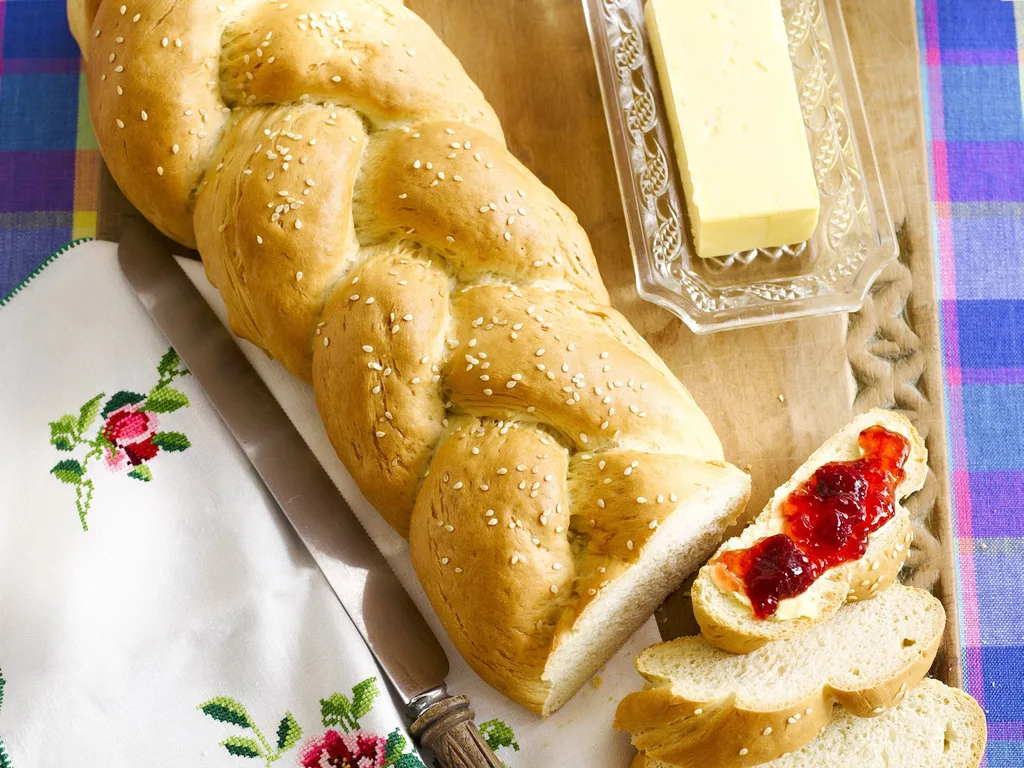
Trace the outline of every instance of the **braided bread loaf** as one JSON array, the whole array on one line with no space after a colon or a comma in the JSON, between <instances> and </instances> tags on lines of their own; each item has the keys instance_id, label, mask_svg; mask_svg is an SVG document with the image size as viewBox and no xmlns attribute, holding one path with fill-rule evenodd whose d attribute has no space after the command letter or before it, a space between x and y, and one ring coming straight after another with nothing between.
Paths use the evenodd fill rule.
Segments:
<instances>
[{"instance_id":1,"label":"braided bread loaf","mask_svg":"<svg viewBox=\"0 0 1024 768\"><path fill-rule=\"evenodd\" d=\"M312 384L332 444L366 496L397 531L409 538L414 568L457 649L485 680L511 698L544 715L562 704L710 551L747 500L747 475L723 462L718 438L687 392L624 318L611 309L587 238L571 211L508 152L495 114L456 60L425 23L395 0L223 0L69 0L69 17L87 60L90 113L104 158L125 195L163 232L201 252L208 275L227 303L232 328Z\"/></svg>"}]
</instances>

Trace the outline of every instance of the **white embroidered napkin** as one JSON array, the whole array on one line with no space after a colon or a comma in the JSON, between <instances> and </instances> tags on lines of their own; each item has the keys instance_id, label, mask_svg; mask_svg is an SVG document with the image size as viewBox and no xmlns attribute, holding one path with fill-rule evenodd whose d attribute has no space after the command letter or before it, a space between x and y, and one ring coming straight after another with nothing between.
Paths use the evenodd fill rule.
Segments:
<instances>
[{"instance_id":1,"label":"white embroidered napkin","mask_svg":"<svg viewBox=\"0 0 1024 768\"><path fill-rule=\"evenodd\" d=\"M327 585L233 441L122 278L112 244L91 242L60 256L0 310L0 417L6 428L0 457L0 658L7 691L0 682L0 768L32 766L237 766L338 764L345 755L360 768L418 765L379 671ZM626 768L632 752L626 736L610 729L616 701L639 683L630 661L639 650L659 638L652 621L634 636L595 681L545 721L501 697L471 672L449 643L409 565L406 543L375 514L335 455L316 412L312 390L247 342L239 343L397 572L438 634L453 664L448 687L471 697L481 729L509 768L564 766ZM223 320L224 306L196 262L183 265Z\"/></svg>"}]
</instances>

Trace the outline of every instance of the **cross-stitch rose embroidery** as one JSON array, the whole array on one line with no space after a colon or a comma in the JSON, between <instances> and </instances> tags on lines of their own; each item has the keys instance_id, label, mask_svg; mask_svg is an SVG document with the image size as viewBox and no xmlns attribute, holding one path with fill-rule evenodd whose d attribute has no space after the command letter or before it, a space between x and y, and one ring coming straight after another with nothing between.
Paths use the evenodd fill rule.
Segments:
<instances>
[{"instance_id":1,"label":"cross-stitch rose embroidery","mask_svg":"<svg viewBox=\"0 0 1024 768\"><path fill-rule=\"evenodd\" d=\"M386 738L361 728L360 719L369 714L380 692L375 677L370 677L356 684L349 695L336 692L320 700L322 733L307 740L294 754L300 768L425 768L415 751L407 751L410 745L400 729L394 729ZM199 705L199 709L215 720L243 729L242 733L229 736L220 743L230 755L260 760L269 768L297 744L302 734L302 729L290 712L286 712L278 727L275 739L266 737L243 705L231 697L219 696ZM514 738L506 725L510 740Z\"/></svg>"},{"instance_id":2,"label":"cross-stitch rose embroidery","mask_svg":"<svg viewBox=\"0 0 1024 768\"><path fill-rule=\"evenodd\" d=\"M157 418L155 413L139 410L138 406L129 404L121 407L109 415L101 433L110 444L104 448L103 458L108 468L118 472L128 465L136 466L156 456L160 448L153 442L153 437L156 432Z\"/></svg>"},{"instance_id":3,"label":"cross-stitch rose embroidery","mask_svg":"<svg viewBox=\"0 0 1024 768\"><path fill-rule=\"evenodd\" d=\"M169 348L157 365L158 381L146 395L125 390L119 391L105 401L106 395L102 393L87 401L76 414L67 414L50 423L50 442L58 451L73 452L83 447L87 451L79 458L68 458L57 463L50 471L61 482L75 486L76 504L83 530L88 530L86 518L91 506L94 484L88 473L89 462L98 457L107 469L115 473L128 469L128 477L148 483L153 477L148 463L162 451L182 451L191 446L188 438L181 432L158 431L158 414L170 413L190 404L187 395L169 385L174 379L188 374L175 350ZM102 425L91 438L85 432L96 422L97 416L102 417Z\"/></svg>"},{"instance_id":4,"label":"cross-stitch rose embroidery","mask_svg":"<svg viewBox=\"0 0 1024 768\"><path fill-rule=\"evenodd\" d=\"M340 734L332 729L327 729L323 735L307 743L300 752L299 760L303 768L383 768L386 764L386 754L387 740L374 734L360 730L345 734Z\"/></svg>"}]
</instances>

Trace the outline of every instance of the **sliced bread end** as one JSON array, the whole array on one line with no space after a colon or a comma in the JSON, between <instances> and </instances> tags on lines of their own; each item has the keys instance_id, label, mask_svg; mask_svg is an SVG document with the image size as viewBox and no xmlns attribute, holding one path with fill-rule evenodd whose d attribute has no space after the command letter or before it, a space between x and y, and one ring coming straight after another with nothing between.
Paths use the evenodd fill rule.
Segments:
<instances>
[{"instance_id":1,"label":"sliced bread end","mask_svg":"<svg viewBox=\"0 0 1024 768\"><path fill-rule=\"evenodd\" d=\"M631 731L635 747L666 763L687 768L737 768L774 759L811 741L832 720L834 703L857 716L874 716L897 704L926 675L941 641L945 620L942 604L926 591L898 585L873 600L847 606L830 621L796 637L771 643L749 655L732 655L713 646L700 637L687 637L650 647L637 657L637 669L654 687L625 697L616 712L615 728Z\"/></svg>"},{"instance_id":2,"label":"sliced bread end","mask_svg":"<svg viewBox=\"0 0 1024 768\"><path fill-rule=\"evenodd\" d=\"M900 704L876 718L861 718L840 710L819 736L792 754L761 764L765 768L866 768L978 768L984 753L987 737L987 729L984 712L975 700L963 691L949 687L936 680L926 679L908 694ZM630 768L673 768L670 764L638 752ZM743 762L736 765L757 765L757 762Z\"/></svg>"}]
</instances>

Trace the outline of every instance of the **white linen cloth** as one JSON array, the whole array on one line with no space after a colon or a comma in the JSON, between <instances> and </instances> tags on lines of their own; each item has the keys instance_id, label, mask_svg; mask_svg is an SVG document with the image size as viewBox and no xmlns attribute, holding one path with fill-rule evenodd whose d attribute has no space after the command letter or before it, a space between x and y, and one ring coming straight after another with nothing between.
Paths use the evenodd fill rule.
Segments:
<instances>
[{"instance_id":1,"label":"white linen cloth","mask_svg":"<svg viewBox=\"0 0 1024 768\"><path fill-rule=\"evenodd\" d=\"M87 241L56 257L0 309L0 681L0 768L219 767L325 765L348 749L362 768L417 766L398 707L388 696L383 676L331 590L192 377L169 354L168 345L119 271L114 244ZM641 682L631 665L636 652L659 639L652 619L563 709L543 721L493 691L470 670L451 646L412 571L405 543L369 506L332 450L317 414L312 391L252 345L238 342L373 537L437 633L451 661L449 691L467 694L503 762L511 768L626 768L632 753L627 736L610 730L616 702ZM224 306L196 262L184 267L223 319Z\"/></svg>"}]
</instances>

